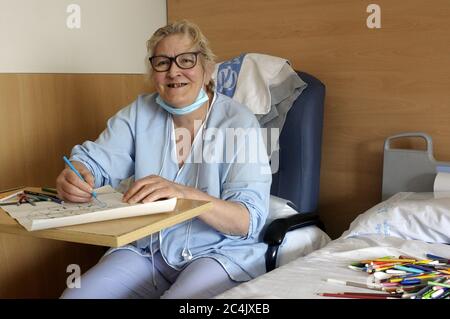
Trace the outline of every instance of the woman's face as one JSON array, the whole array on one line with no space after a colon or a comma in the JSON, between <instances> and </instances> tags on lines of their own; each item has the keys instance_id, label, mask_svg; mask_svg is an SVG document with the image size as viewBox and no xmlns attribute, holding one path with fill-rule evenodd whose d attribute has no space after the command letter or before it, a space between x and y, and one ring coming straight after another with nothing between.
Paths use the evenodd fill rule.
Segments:
<instances>
[{"instance_id":1,"label":"woman's face","mask_svg":"<svg viewBox=\"0 0 450 319\"><path fill-rule=\"evenodd\" d=\"M197 55L197 63L192 69L181 69L173 61L170 68L167 72L157 72L153 70L151 77L161 98L167 103L172 106L181 108L194 102L201 88L204 84L205 78L205 73L200 62L201 55ZM196 51L189 36L182 34L174 34L168 36L160 41L155 48L153 56L164 56L173 57L179 54L187 52L192 52Z\"/></svg>"}]
</instances>

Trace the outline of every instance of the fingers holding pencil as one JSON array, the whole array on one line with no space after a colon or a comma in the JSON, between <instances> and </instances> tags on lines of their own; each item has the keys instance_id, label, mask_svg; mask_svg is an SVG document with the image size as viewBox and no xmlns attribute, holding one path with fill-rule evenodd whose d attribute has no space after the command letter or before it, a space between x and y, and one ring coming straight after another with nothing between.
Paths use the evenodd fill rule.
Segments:
<instances>
[{"instance_id":1,"label":"fingers holding pencil","mask_svg":"<svg viewBox=\"0 0 450 319\"><path fill-rule=\"evenodd\" d=\"M65 200L73 202L80 202L78 203L88 202L92 200L92 191L94 184L94 178L88 169L81 163L74 161L73 165L83 177L85 181L79 178L75 172L71 169L67 167L63 170L57 178L56 183L56 188L59 196Z\"/></svg>"}]
</instances>

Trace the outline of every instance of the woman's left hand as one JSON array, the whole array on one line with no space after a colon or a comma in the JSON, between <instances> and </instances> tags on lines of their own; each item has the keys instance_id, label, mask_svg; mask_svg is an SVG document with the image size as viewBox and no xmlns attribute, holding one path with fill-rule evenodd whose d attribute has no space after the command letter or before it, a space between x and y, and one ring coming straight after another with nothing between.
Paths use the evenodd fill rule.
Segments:
<instances>
[{"instance_id":1,"label":"woman's left hand","mask_svg":"<svg viewBox=\"0 0 450 319\"><path fill-rule=\"evenodd\" d=\"M187 191L187 187L167 180L159 176L151 175L144 178L137 180L124 195L123 202L127 202L131 204L139 202L145 203L154 201L165 198L185 198Z\"/></svg>"}]
</instances>

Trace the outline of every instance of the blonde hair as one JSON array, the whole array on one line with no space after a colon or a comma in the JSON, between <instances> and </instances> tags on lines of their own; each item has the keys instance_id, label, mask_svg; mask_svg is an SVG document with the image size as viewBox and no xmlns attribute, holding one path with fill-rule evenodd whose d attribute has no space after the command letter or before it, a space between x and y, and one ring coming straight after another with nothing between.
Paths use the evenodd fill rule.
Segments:
<instances>
[{"instance_id":1,"label":"blonde hair","mask_svg":"<svg viewBox=\"0 0 450 319\"><path fill-rule=\"evenodd\" d=\"M188 35L191 39L193 44L201 54L199 59L202 66L205 71L209 68L214 66L216 57L209 46L209 42L197 25L187 20L178 20L170 23L156 30L147 42L147 52L148 52L146 60L149 79L152 71L153 72L149 59L154 53L154 51L158 43L169 35L178 34ZM206 87L211 94L214 90L214 82L211 78Z\"/></svg>"}]
</instances>

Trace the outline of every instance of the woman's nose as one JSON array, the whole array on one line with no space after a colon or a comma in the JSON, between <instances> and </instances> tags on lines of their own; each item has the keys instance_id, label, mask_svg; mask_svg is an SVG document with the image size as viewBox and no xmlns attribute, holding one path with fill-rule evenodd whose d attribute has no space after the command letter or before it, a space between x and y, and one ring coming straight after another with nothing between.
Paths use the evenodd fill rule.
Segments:
<instances>
[{"instance_id":1,"label":"woman's nose","mask_svg":"<svg viewBox=\"0 0 450 319\"><path fill-rule=\"evenodd\" d=\"M181 70L176 64L173 60L171 64L171 65L168 71L167 70L167 75L170 77L174 77L180 74Z\"/></svg>"}]
</instances>

